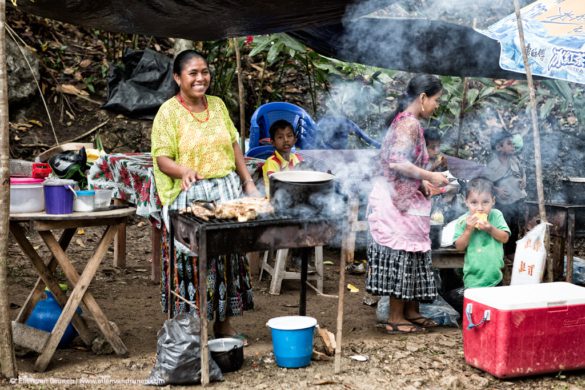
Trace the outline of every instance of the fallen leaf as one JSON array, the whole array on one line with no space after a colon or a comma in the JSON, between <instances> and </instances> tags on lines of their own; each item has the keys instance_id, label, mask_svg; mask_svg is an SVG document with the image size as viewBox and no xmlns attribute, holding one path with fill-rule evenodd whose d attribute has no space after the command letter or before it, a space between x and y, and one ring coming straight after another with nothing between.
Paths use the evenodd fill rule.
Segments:
<instances>
[{"instance_id":1,"label":"fallen leaf","mask_svg":"<svg viewBox=\"0 0 585 390\"><path fill-rule=\"evenodd\" d=\"M145 222L144 221L140 221L139 223L138 221L137 227L141 227L145 225Z\"/></svg>"},{"instance_id":2,"label":"fallen leaf","mask_svg":"<svg viewBox=\"0 0 585 390\"><path fill-rule=\"evenodd\" d=\"M358 288L352 284L347 284L347 288L350 292L355 293L359 292L360 291L359 288Z\"/></svg>"},{"instance_id":3,"label":"fallen leaf","mask_svg":"<svg viewBox=\"0 0 585 390\"><path fill-rule=\"evenodd\" d=\"M82 228L78 228L77 230L77 234L79 235L83 235L85 234L85 230Z\"/></svg>"},{"instance_id":4,"label":"fallen leaf","mask_svg":"<svg viewBox=\"0 0 585 390\"><path fill-rule=\"evenodd\" d=\"M34 119L30 119L28 122L35 125L39 127L43 127L42 121L41 123L39 120Z\"/></svg>"},{"instance_id":5,"label":"fallen leaf","mask_svg":"<svg viewBox=\"0 0 585 390\"><path fill-rule=\"evenodd\" d=\"M86 248L85 244L83 242L79 237L76 241L76 244L83 248Z\"/></svg>"},{"instance_id":6,"label":"fallen leaf","mask_svg":"<svg viewBox=\"0 0 585 390\"><path fill-rule=\"evenodd\" d=\"M75 70L73 68L69 67L68 67L64 69L63 68L63 73L67 75L70 75L75 73Z\"/></svg>"},{"instance_id":7,"label":"fallen leaf","mask_svg":"<svg viewBox=\"0 0 585 390\"><path fill-rule=\"evenodd\" d=\"M322 264L327 265L334 265L334 262L330 260L326 260L322 262L324 263Z\"/></svg>"},{"instance_id":8,"label":"fallen leaf","mask_svg":"<svg viewBox=\"0 0 585 390\"><path fill-rule=\"evenodd\" d=\"M57 91L67 94L76 95L89 96L89 92L83 91L79 89L73 85L69 84L62 84L57 87Z\"/></svg>"},{"instance_id":9,"label":"fallen leaf","mask_svg":"<svg viewBox=\"0 0 585 390\"><path fill-rule=\"evenodd\" d=\"M81 67L82 68L86 68L90 65L92 61L88 59L85 59L83 60L79 63L80 68Z\"/></svg>"}]
</instances>

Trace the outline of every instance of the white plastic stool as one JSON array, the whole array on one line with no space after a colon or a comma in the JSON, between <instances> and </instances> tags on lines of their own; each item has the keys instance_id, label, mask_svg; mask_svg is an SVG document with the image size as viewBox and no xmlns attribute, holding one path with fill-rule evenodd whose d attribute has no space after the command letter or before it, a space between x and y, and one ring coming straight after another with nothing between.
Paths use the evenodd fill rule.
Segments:
<instances>
[{"instance_id":1,"label":"white plastic stool","mask_svg":"<svg viewBox=\"0 0 585 390\"><path fill-rule=\"evenodd\" d=\"M265 251L260 271L259 280L261 280L264 270L272 276L269 293L275 295L279 295L280 293L282 282L284 280L301 280L301 272L292 272L286 271L286 261L288 253L288 249L281 249L276 252L275 264L273 268L268 262L269 258L269 251ZM316 290L323 294L323 246L315 246L315 259L314 261L316 272L307 276L307 281L316 281Z\"/></svg>"}]
</instances>

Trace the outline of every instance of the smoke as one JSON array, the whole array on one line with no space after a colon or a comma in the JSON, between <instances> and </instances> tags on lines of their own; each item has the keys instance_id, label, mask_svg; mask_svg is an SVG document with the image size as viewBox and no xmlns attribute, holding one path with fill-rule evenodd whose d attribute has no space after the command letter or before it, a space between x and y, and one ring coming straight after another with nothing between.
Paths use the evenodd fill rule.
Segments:
<instances>
[{"instance_id":1,"label":"smoke","mask_svg":"<svg viewBox=\"0 0 585 390\"><path fill-rule=\"evenodd\" d=\"M360 3L349 9L344 19L344 35L338 39L343 45L342 57L366 64L380 64L381 59L388 58L402 70L438 74L438 70L448 68L438 60L448 62L452 69L460 70L473 60L481 77L481 63L498 60L499 51L482 51L479 42L476 51L471 50L462 55L461 46L461 30L437 29L428 28L433 21L449 22L484 28L513 13L513 2L506 0L487 0L399 1L393 2L375 0ZM481 96L473 109L464 113L463 122L443 131L442 149L449 154L487 164L494 156L490 144L490 135L503 129L522 136L525 145L518 155L527 173L529 198L535 199L534 155L529 111L524 109L528 93L524 82L518 82L514 88L500 91L495 88L487 92L489 97ZM383 120L396 106L395 97L403 91L411 74L384 72L381 81L370 80L365 73L354 80L337 80L332 83L331 94L325 102L325 117L345 117L363 127L380 142L386 132ZM563 168L573 176L584 176L582 162L585 155L585 141L576 134L558 134L563 127L553 115L541 114L540 128L545 179L545 196L549 201L563 201L567 198L560 189ZM376 165L378 151L371 149L357 151L333 150L311 155L311 151L303 152L313 159L316 169L335 173L341 192L359 198L362 206L366 204L373 177L380 173ZM345 148L368 148L337 123L330 127L320 127L323 139L332 139ZM471 79L470 89L480 89L484 87ZM432 31L445 33L437 38L432 35ZM420 19L406 22L397 18L414 18ZM465 43L474 49L474 40ZM522 7L534 1L522 1ZM466 55L478 55L471 61ZM543 101L556 98L549 95ZM547 94L547 89L540 89L541 93Z\"/></svg>"}]
</instances>

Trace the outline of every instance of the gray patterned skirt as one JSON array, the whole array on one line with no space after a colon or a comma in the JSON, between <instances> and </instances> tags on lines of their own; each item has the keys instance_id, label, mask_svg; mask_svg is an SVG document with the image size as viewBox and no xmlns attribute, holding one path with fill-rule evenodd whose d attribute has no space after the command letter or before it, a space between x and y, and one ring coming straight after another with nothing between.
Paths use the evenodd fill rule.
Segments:
<instances>
[{"instance_id":1,"label":"gray patterned skirt","mask_svg":"<svg viewBox=\"0 0 585 390\"><path fill-rule=\"evenodd\" d=\"M366 290L373 295L390 296L403 300L424 302L434 300L437 295L437 290L432 265L431 252L409 252L402 250L395 250L377 243L370 236L367 250L368 268L366 283Z\"/></svg>"},{"instance_id":2,"label":"gray patterned skirt","mask_svg":"<svg viewBox=\"0 0 585 390\"><path fill-rule=\"evenodd\" d=\"M179 196L163 212L163 218L161 244L161 264L162 268L161 279L161 293L163 311L168 312L168 300L167 291L170 281L175 292L187 300L193 302L199 309L198 268L198 258L185 247L175 240L175 251L171 254L170 247L170 235L168 229L168 210L177 210L185 207L195 200L212 201L227 201L241 196L241 190L239 178L234 172L223 178L197 181L188 191L181 192ZM244 310L253 309L253 295L247 259L244 253L233 253L207 259L207 298L208 306L206 310L208 319L223 321L228 317L242 315ZM173 303L173 314L192 311L192 307L181 300L174 298ZM171 255L174 264L170 273Z\"/></svg>"}]
</instances>

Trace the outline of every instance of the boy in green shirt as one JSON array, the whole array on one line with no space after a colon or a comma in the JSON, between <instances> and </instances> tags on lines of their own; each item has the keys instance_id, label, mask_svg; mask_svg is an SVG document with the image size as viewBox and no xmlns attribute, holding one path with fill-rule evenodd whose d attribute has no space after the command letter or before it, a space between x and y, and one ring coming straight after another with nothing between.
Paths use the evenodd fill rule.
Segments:
<instances>
[{"instance_id":1,"label":"boy in green shirt","mask_svg":"<svg viewBox=\"0 0 585 390\"><path fill-rule=\"evenodd\" d=\"M492 181L482 178L477 178L470 181L467 186L466 204L469 211L457 219L454 237L457 250L466 250L463 272L464 288L483 287L491 287L500 284L503 277L502 270L504 266L503 255L504 257L503 244L509 240L510 230L501 212L493 207L495 203L494 188ZM461 311L463 304L461 295L461 306L454 309Z\"/></svg>"}]
</instances>

